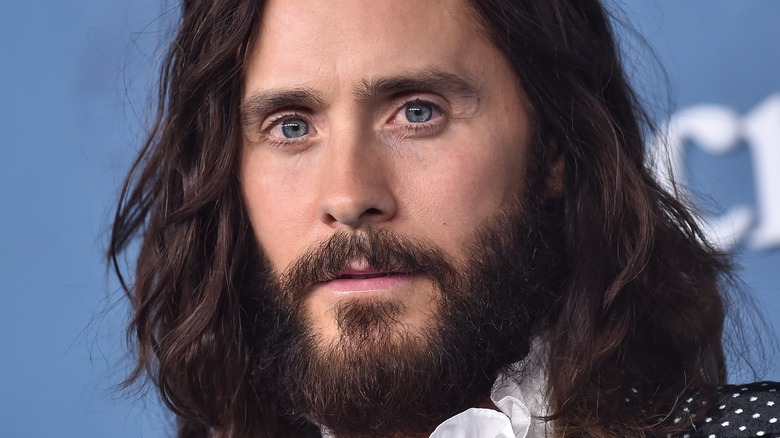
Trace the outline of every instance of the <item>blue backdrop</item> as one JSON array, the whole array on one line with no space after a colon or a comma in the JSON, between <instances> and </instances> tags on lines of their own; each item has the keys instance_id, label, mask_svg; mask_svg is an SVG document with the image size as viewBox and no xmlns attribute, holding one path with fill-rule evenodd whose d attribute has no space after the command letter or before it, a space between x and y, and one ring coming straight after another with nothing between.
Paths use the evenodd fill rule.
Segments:
<instances>
[{"instance_id":1,"label":"blue backdrop","mask_svg":"<svg viewBox=\"0 0 780 438\"><path fill-rule=\"evenodd\" d=\"M129 368L121 333L127 310L115 280L107 274L103 254L117 188L141 139L160 50L176 19L177 6L149 0L134 0L120 3L91 0L61 1L6 2L0 9L0 437L165 437L169 423L153 396L137 398L112 390ZM780 43L780 2L715 0L661 1L635 0L618 3L625 21L640 30L669 74L669 88L641 43L628 32L623 48L630 63L630 73L660 124L670 127L666 140L676 172L692 190L688 192L708 214L712 238L737 253L743 277L775 333L780 333L780 184ZM775 357L764 377L780 381L780 368Z\"/></svg>"}]
</instances>

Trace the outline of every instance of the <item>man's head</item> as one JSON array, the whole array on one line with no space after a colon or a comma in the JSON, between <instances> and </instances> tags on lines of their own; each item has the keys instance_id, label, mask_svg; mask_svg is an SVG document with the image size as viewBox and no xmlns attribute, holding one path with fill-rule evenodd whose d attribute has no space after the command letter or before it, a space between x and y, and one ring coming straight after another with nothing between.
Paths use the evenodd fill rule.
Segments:
<instances>
[{"instance_id":1,"label":"man's head","mask_svg":"<svg viewBox=\"0 0 780 438\"><path fill-rule=\"evenodd\" d=\"M722 306L716 279L726 266L701 240L687 209L658 186L645 166L640 110L624 78L607 20L597 1L390 1L272 1L267 2L185 1L183 23L164 70L158 122L129 179L115 224L111 253L115 258L136 231L144 232L132 295L135 311L130 331L138 338L139 364L135 376L149 371L182 421L210 427L220 436L250 435L261 430L278 437L312 422L346 434L424 434L449 415L486 402L493 379L527 354L532 337L544 344L549 405L557 428L571 432L652 428L688 387L703 391L723 377L720 337ZM623 405L622 383L645 387L657 395L635 407Z\"/></svg>"},{"instance_id":2,"label":"man's head","mask_svg":"<svg viewBox=\"0 0 780 438\"><path fill-rule=\"evenodd\" d=\"M545 252L527 236L538 236L539 225L526 226L530 190L536 202L548 189L528 176L542 174L531 152L533 137L525 99L512 68L480 27L474 11L462 1L410 2L380 2L368 8L361 2L267 1L247 56L241 108L243 135L240 176L244 204L253 230L273 276L288 284L278 312L298 315L304 346L298 346L282 368L293 374L283 389L314 420L354 433L367 427L386 437L391 426L432 430L437 423L475 403L484 402L499 368L524 357L530 330L525 310L553 300L546 289L530 286ZM358 422L354 412L360 408L366 420ZM498 331L504 320L518 320ZM548 180L561 187L560 176ZM467 364L452 359L470 357ZM526 253L535 257L524 264Z\"/></svg>"}]
</instances>

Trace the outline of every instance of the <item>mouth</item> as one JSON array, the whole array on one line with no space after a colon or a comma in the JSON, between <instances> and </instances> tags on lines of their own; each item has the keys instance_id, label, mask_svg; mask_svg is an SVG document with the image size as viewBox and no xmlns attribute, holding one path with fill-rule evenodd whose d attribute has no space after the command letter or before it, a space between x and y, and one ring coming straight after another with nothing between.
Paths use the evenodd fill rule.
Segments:
<instances>
[{"instance_id":1,"label":"mouth","mask_svg":"<svg viewBox=\"0 0 780 438\"><path fill-rule=\"evenodd\" d=\"M349 293L373 291L377 292L382 291L389 291L395 289L400 285L413 277L415 273L398 270L388 269L378 269L371 266L365 261L353 261L332 276L328 277L323 283L334 292Z\"/></svg>"},{"instance_id":2,"label":"mouth","mask_svg":"<svg viewBox=\"0 0 780 438\"><path fill-rule=\"evenodd\" d=\"M379 269L372 266L365 260L356 260L351 262L325 281L344 280L348 280L352 279L356 280L371 279L392 276L407 275L411 275L414 273L393 269Z\"/></svg>"}]
</instances>

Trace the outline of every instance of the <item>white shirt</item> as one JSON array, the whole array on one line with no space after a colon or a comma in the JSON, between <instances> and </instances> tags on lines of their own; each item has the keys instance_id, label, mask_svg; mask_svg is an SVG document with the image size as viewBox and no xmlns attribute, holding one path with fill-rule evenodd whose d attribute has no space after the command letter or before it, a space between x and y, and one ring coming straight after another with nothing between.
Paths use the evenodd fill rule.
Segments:
<instances>
[{"instance_id":1,"label":"white shirt","mask_svg":"<svg viewBox=\"0 0 780 438\"><path fill-rule=\"evenodd\" d=\"M511 378L499 378L492 388L491 395L491 400L499 410L480 408L471 408L452 417L440 424L429 437L432 438L545 438L545 422L535 417L546 415L544 396L544 377L541 367L536 367L535 372L518 382Z\"/></svg>"}]
</instances>

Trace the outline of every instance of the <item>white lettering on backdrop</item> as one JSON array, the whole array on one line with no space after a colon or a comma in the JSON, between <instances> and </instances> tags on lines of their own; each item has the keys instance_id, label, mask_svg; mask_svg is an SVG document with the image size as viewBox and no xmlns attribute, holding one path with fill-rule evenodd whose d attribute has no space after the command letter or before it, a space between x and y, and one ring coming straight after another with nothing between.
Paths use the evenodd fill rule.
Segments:
<instances>
[{"instance_id":1,"label":"white lettering on backdrop","mask_svg":"<svg viewBox=\"0 0 780 438\"><path fill-rule=\"evenodd\" d=\"M660 180L668 184L671 176L676 181L683 183L685 179L685 146L688 141L711 154L722 154L732 150L744 139L751 153L756 200L756 206L742 205L733 206L721 216L705 218L703 227L710 242L727 250L744 241L752 249L764 249L780 246L780 93L769 97L743 116L724 106L703 104L690 107L676 113L671 117L661 138L657 138L649 151L654 154L655 168Z\"/></svg>"}]
</instances>

